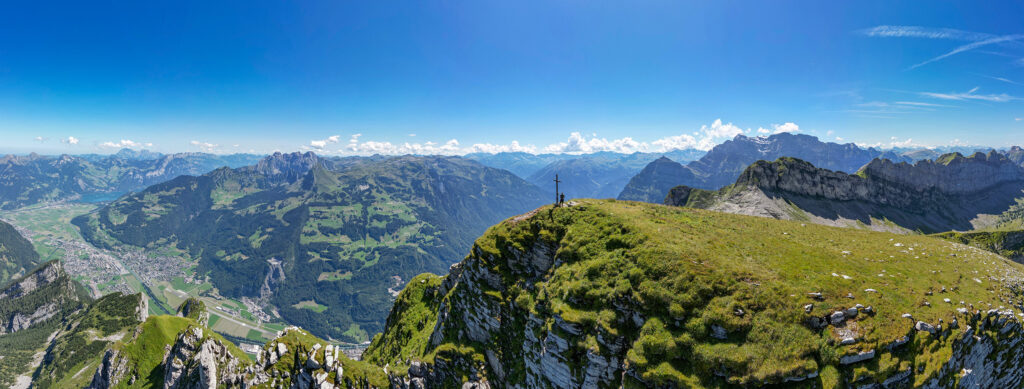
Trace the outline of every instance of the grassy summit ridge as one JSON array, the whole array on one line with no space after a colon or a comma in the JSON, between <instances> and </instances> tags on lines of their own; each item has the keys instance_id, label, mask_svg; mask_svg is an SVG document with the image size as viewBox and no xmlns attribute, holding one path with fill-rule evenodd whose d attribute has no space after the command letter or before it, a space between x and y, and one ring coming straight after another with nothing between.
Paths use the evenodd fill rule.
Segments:
<instances>
[{"instance_id":1,"label":"grassy summit ridge","mask_svg":"<svg viewBox=\"0 0 1024 389\"><path fill-rule=\"evenodd\" d=\"M797 222L628 202L585 200L574 206L510 219L486 231L462 265L464 271L500 275L500 285L455 283L438 294L433 278L419 280L424 287L410 287L400 296L385 331L366 353L367 360L399 366L409 357L426 361L476 360L483 370L486 352L494 352L505 365L507 385L524 382L522 345L528 338L555 334L568 339L567 362L578 376L590 353L614 353L604 345L608 338L622 339L627 346L621 353L632 374L625 374L626 385L638 379L650 384L673 382L702 387L726 383L756 385L817 373L811 381L830 388L864 379L878 380L913 368L913 382L918 385L936 376L950 357L954 341L965 329L949 327L960 307L985 310L1015 304L1022 266L994 254L927 236L910 236L804 224ZM496 310L500 328L486 345L467 340L460 323L459 303L480 298ZM545 245L555 250L554 266L539 276L524 269L517 258ZM860 314L839 327L811 328L808 321L859 304L872 307L873 314ZM443 313L439 345L426 340L438 319L421 317L426 308L438 305ZM947 336L934 337L913 330L914 320L946 325ZM863 363L840 364L841 358L873 350L877 354ZM547 324L530 335L523 331L530 318L538 318ZM907 335L909 343L890 352L886 347ZM392 347L395 339L423 347ZM844 337L854 338L855 344L839 345ZM715 338L717 329L724 329L724 339ZM572 334L559 321L580 332ZM821 301L807 294L822 293Z\"/></svg>"}]
</instances>

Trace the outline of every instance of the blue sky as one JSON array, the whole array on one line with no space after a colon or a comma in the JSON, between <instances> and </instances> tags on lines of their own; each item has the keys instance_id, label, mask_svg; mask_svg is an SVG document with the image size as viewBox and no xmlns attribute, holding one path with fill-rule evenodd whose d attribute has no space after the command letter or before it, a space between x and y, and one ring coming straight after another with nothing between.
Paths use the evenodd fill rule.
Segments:
<instances>
[{"instance_id":1,"label":"blue sky","mask_svg":"<svg viewBox=\"0 0 1024 389\"><path fill-rule=\"evenodd\" d=\"M114 152L120 145L162 151L268 152L311 149L327 153L414 152L459 153L478 150L587 151L607 149L627 151L710 146L742 131L751 135L794 130L828 140L885 146L969 144L1000 147L1024 141L1024 2L749 2L459 1L381 2L317 1L285 2L39 2L6 5L0 20L0 152Z\"/></svg>"}]
</instances>

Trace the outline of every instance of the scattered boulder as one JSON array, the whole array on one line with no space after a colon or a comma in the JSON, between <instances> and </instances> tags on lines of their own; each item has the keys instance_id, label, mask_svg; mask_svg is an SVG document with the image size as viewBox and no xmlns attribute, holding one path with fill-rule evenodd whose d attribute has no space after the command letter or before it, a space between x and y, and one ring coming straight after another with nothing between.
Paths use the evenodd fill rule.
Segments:
<instances>
[{"instance_id":1,"label":"scattered boulder","mask_svg":"<svg viewBox=\"0 0 1024 389\"><path fill-rule=\"evenodd\" d=\"M838 325L844 322L846 318L846 314L842 311L836 311L829 316L829 320L832 325Z\"/></svg>"},{"instance_id":2,"label":"scattered boulder","mask_svg":"<svg viewBox=\"0 0 1024 389\"><path fill-rule=\"evenodd\" d=\"M917 321L914 328L918 331L927 332L933 334L936 332L936 328L930 324L922 321Z\"/></svg>"}]
</instances>

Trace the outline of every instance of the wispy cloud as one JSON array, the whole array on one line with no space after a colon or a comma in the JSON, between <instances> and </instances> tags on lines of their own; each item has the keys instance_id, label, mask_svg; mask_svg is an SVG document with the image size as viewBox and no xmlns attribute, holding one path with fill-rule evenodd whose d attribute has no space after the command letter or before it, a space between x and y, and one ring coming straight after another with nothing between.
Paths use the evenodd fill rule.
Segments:
<instances>
[{"instance_id":1,"label":"wispy cloud","mask_svg":"<svg viewBox=\"0 0 1024 389\"><path fill-rule=\"evenodd\" d=\"M914 65L909 68L914 69L949 57L963 52L994 44L1019 40L1024 39L1024 34L1014 34L1008 35L998 36L967 44L958 47L949 52Z\"/></svg>"},{"instance_id":2,"label":"wispy cloud","mask_svg":"<svg viewBox=\"0 0 1024 389\"><path fill-rule=\"evenodd\" d=\"M1020 86L1024 86L1024 84L1015 81L1002 77L991 76L985 75L980 75L980 76L1007 83Z\"/></svg>"},{"instance_id":3,"label":"wispy cloud","mask_svg":"<svg viewBox=\"0 0 1024 389\"><path fill-rule=\"evenodd\" d=\"M920 92L920 95L928 97L946 100L952 100L959 101L972 100L994 102L1006 102L1020 99L1017 97L1005 94L975 94L981 88L975 87L966 92L952 93Z\"/></svg>"},{"instance_id":4,"label":"wispy cloud","mask_svg":"<svg viewBox=\"0 0 1024 389\"><path fill-rule=\"evenodd\" d=\"M913 107L954 107L949 105L931 103L912 101L897 101L892 104L904 106Z\"/></svg>"},{"instance_id":5,"label":"wispy cloud","mask_svg":"<svg viewBox=\"0 0 1024 389\"><path fill-rule=\"evenodd\" d=\"M948 58L961 53L992 45L1003 44L1008 44L1012 46L1021 47L1021 40L1024 39L1024 34L999 35L946 28L937 28L918 26L881 25L856 31L861 34L869 37L890 38L917 38L962 41L971 42L957 47L945 53L914 65L908 69L913 69ZM1019 61L1024 65L1024 58Z\"/></svg>"},{"instance_id":6,"label":"wispy cloud","mask_svg":"<svg viewBox=\"0 0 1024 389\"><path fill-rule=\"evenodd\" d=\"M860 30L859 32L865 35L873 37L902 37L936 39L943 39L969 41L978 41L993 38L992 34L974 32L945 28L934 28L918 26L903 26L884 25Z\"/></svg>"}]
</instances>

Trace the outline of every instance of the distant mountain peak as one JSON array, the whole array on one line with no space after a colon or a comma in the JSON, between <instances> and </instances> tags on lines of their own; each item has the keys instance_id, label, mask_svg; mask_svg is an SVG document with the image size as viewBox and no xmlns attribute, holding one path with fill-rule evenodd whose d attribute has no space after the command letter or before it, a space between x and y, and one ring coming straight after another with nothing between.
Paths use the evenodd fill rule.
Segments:
<instances>
[{"instance_id":1,"label":"distant mountain peak","mask_svg":"<svg viewBox=\"0 0 1024 389\"><path fill-rule=\"evenodd\" d=\"M271 178L282 178L288 182L294 182L316 167L322 166L323 162L319 156L312 152L307 152L303 153L299 152L285 153L276 152L273 154L265 157L258 162L255 167L256 171L261 174Z\"/></svg>"}]
</instances>

